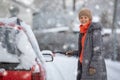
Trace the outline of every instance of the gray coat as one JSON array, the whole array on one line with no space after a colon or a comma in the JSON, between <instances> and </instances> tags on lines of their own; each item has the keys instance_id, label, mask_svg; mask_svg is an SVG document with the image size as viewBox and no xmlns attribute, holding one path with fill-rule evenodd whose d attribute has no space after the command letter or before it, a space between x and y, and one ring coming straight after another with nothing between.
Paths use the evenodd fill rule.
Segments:
<instances>
[{"instance_id":1,"label":"gray coat","mask_svg":"<svg viewBox=\"0 0 120 80\"><path fill-rule=\"evenodd\" d=\"M80 80L107 80L106 69L105 62L102 55L103 53L102 40L101 29L101 25L98 23L92 23L89 28L87 32L87 33L84 45L85 45L84 50L83 56L82 71L82 79ZM96 72L94 75L90 75L88 69L90 68L88 67L92 67L95 68ZM79 52L81 48L79 45ZM81 36L78 38L81 39Z\"/></svg>"}]
</instances>

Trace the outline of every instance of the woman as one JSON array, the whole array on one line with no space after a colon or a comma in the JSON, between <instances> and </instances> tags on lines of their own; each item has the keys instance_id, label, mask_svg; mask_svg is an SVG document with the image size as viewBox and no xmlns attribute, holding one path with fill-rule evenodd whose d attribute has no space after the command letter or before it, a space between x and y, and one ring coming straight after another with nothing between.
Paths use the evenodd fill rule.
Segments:
<instances>
[{"instance_id":1,"label":"woman","mask_svg":"<svg viewBox=\"0 0 120 80\"><path fill-rule=\"evenodd\" d=\"M79 15L79 19L81 24L80 26L79 41L78 45L79 43L79 48L78 52L79 56L78 65L78 69L77 80L107 80L106 69L104 60L102 56L103 52L102 51L102 40L101 29L101 25L98 23L93 23L92 20L92 15L90 10L86 8L84 8L80 10ZM66 54L69 55L75 55L75 51L67 51Z\"/></svg>"}]
</instances>

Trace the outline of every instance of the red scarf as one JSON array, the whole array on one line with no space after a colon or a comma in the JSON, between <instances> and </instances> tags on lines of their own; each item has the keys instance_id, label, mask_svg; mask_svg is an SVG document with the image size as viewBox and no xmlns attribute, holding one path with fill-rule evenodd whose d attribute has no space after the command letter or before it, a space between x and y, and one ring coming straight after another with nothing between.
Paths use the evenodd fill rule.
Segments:
<instances>
[{"instance_id":1,"label":"red scarf","mask_svg":"<svg viewBox=\"0 0 120 80\"><path fill-rule=\"evenodd\" d=\"M84 44L86 36L87 31L90 25L90 22L85 25L80 25L80 33L84 33L83 38L82 36L81 44L78 44L82 46L82 49L80 53L81 54L79 58L81 63L82 63L83 59L84 48Z\"/></svg>"},{"instance_id":2,"label":"red scarf","mask_svg":"<svg viewBox=\"0 0 120 80\"><path fill-rule=\"evenodd\" d=\"M84 25L80 25L80 33L86 33L89 27L90 23L89 21L88 23Z\"/></svg>"}]
</instances>

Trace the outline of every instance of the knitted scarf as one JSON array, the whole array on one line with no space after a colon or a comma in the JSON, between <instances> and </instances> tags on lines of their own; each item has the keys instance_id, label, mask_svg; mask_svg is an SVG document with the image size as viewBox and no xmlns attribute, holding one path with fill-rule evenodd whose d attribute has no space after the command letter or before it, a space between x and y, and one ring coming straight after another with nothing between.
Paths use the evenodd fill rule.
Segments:
<instances>
[{"instance_id":1,"label":"knitted scarf","mask_svg":"<svg viewBox=\"0 0 120 80\"><path fill-rule=\"evenodd\" d=\"M81 50L79 59L82 64L83 58L84 48L84 44L86 36L87 31L90 25L90 22L85 25L80 25L80 33L84 34L83 35L81 40L81 44L78 44L82 46L82 50Z\"/></svg>"}]
</instances>

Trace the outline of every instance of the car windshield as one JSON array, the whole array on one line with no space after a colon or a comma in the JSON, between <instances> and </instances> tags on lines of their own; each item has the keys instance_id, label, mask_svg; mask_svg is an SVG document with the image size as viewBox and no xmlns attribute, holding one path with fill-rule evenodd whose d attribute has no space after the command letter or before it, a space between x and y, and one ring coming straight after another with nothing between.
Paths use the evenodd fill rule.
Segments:
<instances>
[{"instance_id":1,"label":"car windshield","mask_svg":"<svg viewBox=\"0 0 120 80\"><path fill-rule=\"evenodd\" d=\"M7 24L7 25L2 23L2 25L0 22L0 68L11 69L23 69L28 70L35 64L35 60L36 56L33 48L32 47L30 42L29 41L27 36L20 26L11 24Z\"/></svg>"}]
</instances>

